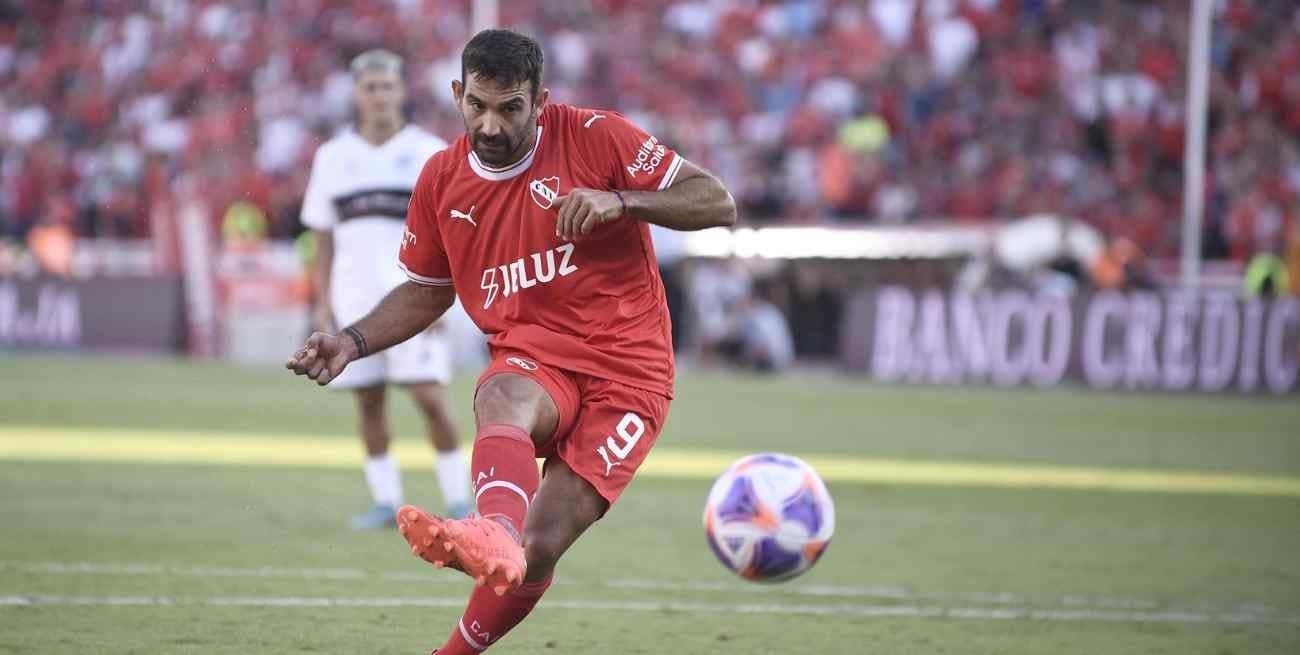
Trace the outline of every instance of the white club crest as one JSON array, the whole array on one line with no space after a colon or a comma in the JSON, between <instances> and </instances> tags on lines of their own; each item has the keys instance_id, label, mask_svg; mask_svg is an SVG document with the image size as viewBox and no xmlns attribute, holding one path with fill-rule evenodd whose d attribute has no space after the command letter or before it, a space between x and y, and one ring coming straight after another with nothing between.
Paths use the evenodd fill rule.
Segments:
<instances>
[{"instance_id":1,"label":"white club crest","mask_svg":"<svg viewBox=\"0 0 1300 655\"><path fill-rule=\"evenodd\" d=\"M558 176L552 176L546 178L533 180L529 185L531 196L535 203L543 209L550 209L557 198L558 198L560 185Z\"/></svg>"}]
</instances>

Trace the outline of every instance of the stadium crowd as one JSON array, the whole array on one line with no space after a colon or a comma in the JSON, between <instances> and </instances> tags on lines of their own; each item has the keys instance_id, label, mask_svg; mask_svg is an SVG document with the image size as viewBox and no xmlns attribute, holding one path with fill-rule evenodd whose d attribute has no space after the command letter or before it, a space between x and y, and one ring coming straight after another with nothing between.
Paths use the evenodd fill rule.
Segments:
<instances>
[{"instance_id":1,"label":"stadium crowd","mask_svg":"<svg viewBox=\"0 0 1300 655\"><path fill-rule=\"evenodd\" d=\"M539 36L548 52L548 86L561 102L620 109L723 178L742 204L741 219L750 224L928 220L986 221L1044 211L1080 218L1159 255L1176 253L1180 212L1189 6L1185 0L1066 2L1047 0L701 0L682 2L541 0L501 3L502 22ZM460 73L456 54L470 32L469 1L213 0L0 1L0 238L22 240L38 225L65 225L80 236L148 237L150 207L172 193L198 193L218 220L233 203L244 200L266 216L272 236L292 236L313 148L349 120L351 84L344 62L362 49L382 44L407 56L411 119L448 138L463 131L449 101L448 81ZM1209 256L1244 259L1254 252L1280 249L1289 231L1300 229L1300 9L1292 0L1225 0L1214 3L1205 247Z\"/></svg>"}]
</instances>

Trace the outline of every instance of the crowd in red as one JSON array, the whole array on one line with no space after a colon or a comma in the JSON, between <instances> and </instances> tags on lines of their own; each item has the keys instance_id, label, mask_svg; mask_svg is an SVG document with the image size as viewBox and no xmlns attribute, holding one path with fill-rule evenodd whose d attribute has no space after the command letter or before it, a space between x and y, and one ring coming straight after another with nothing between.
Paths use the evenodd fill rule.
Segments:
<instances>
[{"instance_id":1,"label":"crowd in red","mask_svg":"<svg viewBox=\"0 0 1300 655\"><path fill-rule=\"evenodd\" d=\"M1046 211L1084 219L1160 255L1176 252L1181 208L1189 8L1185 0L1066 2L1052 0L702 0L681 2L536 0L501 4L501 22L540 37L548 55L547 83L557 101L622 110L694 160L716 171L735 192L746 223L903 222L939 219L979 222ZM70 0L0 4L0 238L22 239L37 223L67 223L81 236L148 237L150 207L176 193L198 194L217 218L235 201L246 200L266 213L273 235L292 235L312 151L350 119L349 56L380 45L407 56L411 119L450 139L463 130L450 102L449 81L459 74L458 51L470 32L470 3L427 0ZM1205 244L1210 256L1242 258L1261 249L1278 249L1300 216L1300 10L1293 0L1228 0L1214 3Z\"/></svg>"}]
</instances>

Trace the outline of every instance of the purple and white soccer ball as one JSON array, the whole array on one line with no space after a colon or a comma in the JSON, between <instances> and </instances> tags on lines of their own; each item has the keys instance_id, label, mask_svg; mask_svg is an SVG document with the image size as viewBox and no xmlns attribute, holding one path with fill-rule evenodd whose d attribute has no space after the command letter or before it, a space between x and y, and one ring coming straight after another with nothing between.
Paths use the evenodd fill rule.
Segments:
<instances>
[{"instance_id":1,"label":"purple and white soccer ball","mask_svg":"<svg viewBox=\"0 0 1300 655\"><path fill-rule=\"evenodd\" d=\"M776 453L761 453L745 457L736 462L716 479L708 496L703 517L707 540L716 557L729 569L748 580L760 582L778 582L791 579L807 571L824 553L834 531L835 518L833 501L823 481L807 463L797 457Z\"/></svg>"}]
</instances>

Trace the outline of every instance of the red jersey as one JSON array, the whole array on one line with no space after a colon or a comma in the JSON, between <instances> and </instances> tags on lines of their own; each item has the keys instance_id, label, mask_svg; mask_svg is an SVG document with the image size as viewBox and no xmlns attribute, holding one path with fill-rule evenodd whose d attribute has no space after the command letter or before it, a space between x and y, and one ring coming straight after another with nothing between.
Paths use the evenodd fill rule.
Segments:
<instances>
[{"instance_id":1,"label":"red jersey","mask_svg":"<svg viewBox=\"0 0 1300 655\"><path fill-rule=\"evenodd\" d=\"M549 104L540 113L535 146L522 160L505 168L491 168L479 161L465 135L427 160L413 191L399 263L410 279L420 284L454 285L460 301L493 349L517 349L549 365L671 396L674 372L668 312L648 225L629 216L595 227L591 233L568 242L556 236L557 198L578 187L605 190L662 190L671 185L683 161L677 154L615 112Z\"/></svg>"}]
</instances>

